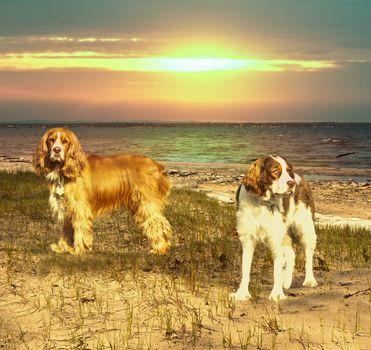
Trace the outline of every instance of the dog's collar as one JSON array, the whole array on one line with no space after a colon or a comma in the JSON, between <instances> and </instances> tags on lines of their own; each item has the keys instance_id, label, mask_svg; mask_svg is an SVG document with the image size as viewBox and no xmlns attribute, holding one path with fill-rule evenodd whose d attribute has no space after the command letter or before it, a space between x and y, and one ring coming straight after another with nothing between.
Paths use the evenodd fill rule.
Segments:
<instances>
[{"instance_id":1,"label":"dog's collar","mask_svg":"<svg viewBox=\"0 0 371 350\"><path fill-rule=\"evenodd\" d=\"M53 170L53 171L46 175L46 180L55 185L55 193L60 197L62 197L64 194L64 185L65 181L64 176L60 174L59 168L57 168Z\"/></svg>"},{"instance_id":2,"label":"dog's collar","mask_svg":"<svg viewBox=\"0 0 371 350\"><path fill-rule=\"evenodd\" d=\"M62 176L60 176L57 181L56 187L56 191L54 192L60 197L62 197L63 196L65 191L64 188L64 177Z\"/></svg>"},{"instance_id":3,"label":"dog's collar","mask_svg":"<svg viewBox=\"0 0 371 350\"><path fill-rule=\"evenodd\" d=\"M275 211L277 211L282 214L284 213L283 202L283 200L281 196L279 197L272 196L271 199L267 200L265 200L261 198L257 198L258 204L266 207L274 214Z\"/></svg>"}]
</instances>

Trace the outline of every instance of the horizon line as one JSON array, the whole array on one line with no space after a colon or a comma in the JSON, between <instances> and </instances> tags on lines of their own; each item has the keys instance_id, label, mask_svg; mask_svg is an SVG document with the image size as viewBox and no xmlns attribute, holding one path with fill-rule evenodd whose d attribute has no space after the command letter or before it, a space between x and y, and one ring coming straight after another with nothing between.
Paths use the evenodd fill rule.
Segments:
<instances>
[{"instance_id":1,"label":"horizon line","mask_svg":"<svg viewBox=\"0 0 371 350\"><path fill-rule=\"evenodd\" d=\"M44 120L22 120L12 121L0 120L0 125L4 124L13 125L31 125L54 124L95 124L99 125L110 124L371 124L371 121L315 121L311 120L305 121L237 121L207 121L185 120L176 121L154 120L138 120L116 121L78 121L58 120L54 121Z\"/></svg>"}]
</instances>

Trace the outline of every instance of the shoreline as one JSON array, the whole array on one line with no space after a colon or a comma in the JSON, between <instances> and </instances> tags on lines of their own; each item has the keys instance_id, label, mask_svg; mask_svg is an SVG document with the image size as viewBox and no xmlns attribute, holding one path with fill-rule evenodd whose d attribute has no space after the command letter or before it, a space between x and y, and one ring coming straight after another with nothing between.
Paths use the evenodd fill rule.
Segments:
<instances>
[{"instance_id":1,"label":"shoreline","mask_svg":"<svg viewBox=\"0 0 371 350\"><path fill-rule=\"evenodd\" d=\"M371 182L371 168L343 168L321 167L297 166L294 165L295 172L305 176L323 177L352 177L365 178L365 181ZM177 170L181 170L185 168L189 168L197 170L216 169L224 170L224 171L228 170L232 173L241 172L245 173L250 163L207 163L185 162L166 161L162 162L160 161L167 169L168 171L173 169ZM319 177L318 180L323 181Z\"/></svg>"},{"instance_id":2,"label":"shoreline","mask_svg":"<svg viewBox=\"0 0 371 350\"><path fill-rule=\"evenodd\" d=\"M195 162L160 161L157 162L163 164L168 172L174 170L186 173L186 169L191 169L197 171L205 171L215 169L219 169L223 172L227 172L231 174L240 174L245 172L251 163L217 163ZM337 177L357 177L368 178L364 181L371 182L371 168L344 168L322 167L300 166L295 166L295 171L300 174L306 176L306 175L318 177L324 176ZM0 155L0 171L7 171L11 172L22 171L33 171L32 156ZM324 181L325 179L318 178L319 181Z\"/></svg>"},{"instance_id":3,"label":"shoreline","mask_svg":"<svg viewBox=\"0 0 371 350\"><path fill-rule=\"evenodd\" d=\"M296 166L295 171L304 176L310 183L315 201L316 212L323 223L339 223L353 225L359 225L371 229L371 169L337 168L326 168L304 167ZM225 203L233 203L236 191L248 167L248 164L224 163L164 162L159 162L164 165L168 173L173 188L186 188L206 193L210 197ZM34 172L31 157L6 157L0 156L0 171L11 173L26 171ZM361 177L361 181L356 180Z\"/></svg>"}]
</instances>

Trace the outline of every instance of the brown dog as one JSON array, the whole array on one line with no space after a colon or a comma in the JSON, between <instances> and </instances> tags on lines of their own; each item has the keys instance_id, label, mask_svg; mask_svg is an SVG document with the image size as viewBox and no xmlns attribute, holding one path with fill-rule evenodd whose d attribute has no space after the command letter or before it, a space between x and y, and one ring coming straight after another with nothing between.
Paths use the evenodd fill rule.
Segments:
<instances>
[{"instance_id":1,"label":"brown dog","mask_svg":"<svg viewBox=\"0 0 371 350\"><path fill-rule=\"evenodd\" d=\"M88 156L84 153L78 140L74 133L64 128L54 128L47 131L41 139L34 157L34 164L37 174L45 176L49 184L50 194L49 201L51 209L57 216L59 222L63 224L63 234L58 243L51 245L52 250L58 253L67 252L75 255L79 255L92 248L92 220L99 215L109 212L118 207L125 207L132 213L138 226L142 228L152 245L152 251L159 254L166 254L171 246L172 231L169 223L162 213L170 187L164 167L148 157L136 155L123 155L104 157L93 155Z\"/></svg>"}]
</instances>

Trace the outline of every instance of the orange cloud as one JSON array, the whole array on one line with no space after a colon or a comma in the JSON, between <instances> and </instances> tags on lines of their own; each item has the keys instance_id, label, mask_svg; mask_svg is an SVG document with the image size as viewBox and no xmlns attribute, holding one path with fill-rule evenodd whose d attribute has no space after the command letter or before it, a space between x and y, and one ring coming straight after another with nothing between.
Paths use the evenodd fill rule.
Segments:
<instances>
[{"instance_id":1,"label":"orange cloud","mask_svg":"<svg viewBox=\"0 0 371 350\"><path fill-rule=\"evenodd\" d=\"M264 71L271 72L294 71L314 71L335 68L338 66L332 61L299 60L281 59L242 59L218 57L197 57L193 58L189 57L184 58L180 57L149 57L127 58L125 55L93 52L79 52L30 52L18 54L10 53L0 55L0 69L34 70L35 69L69 69L73 68L86 69L98 69L118 71L153 72L159 71L166 72L187 72L210 71Z\"/></svg>"}]
</instances>

